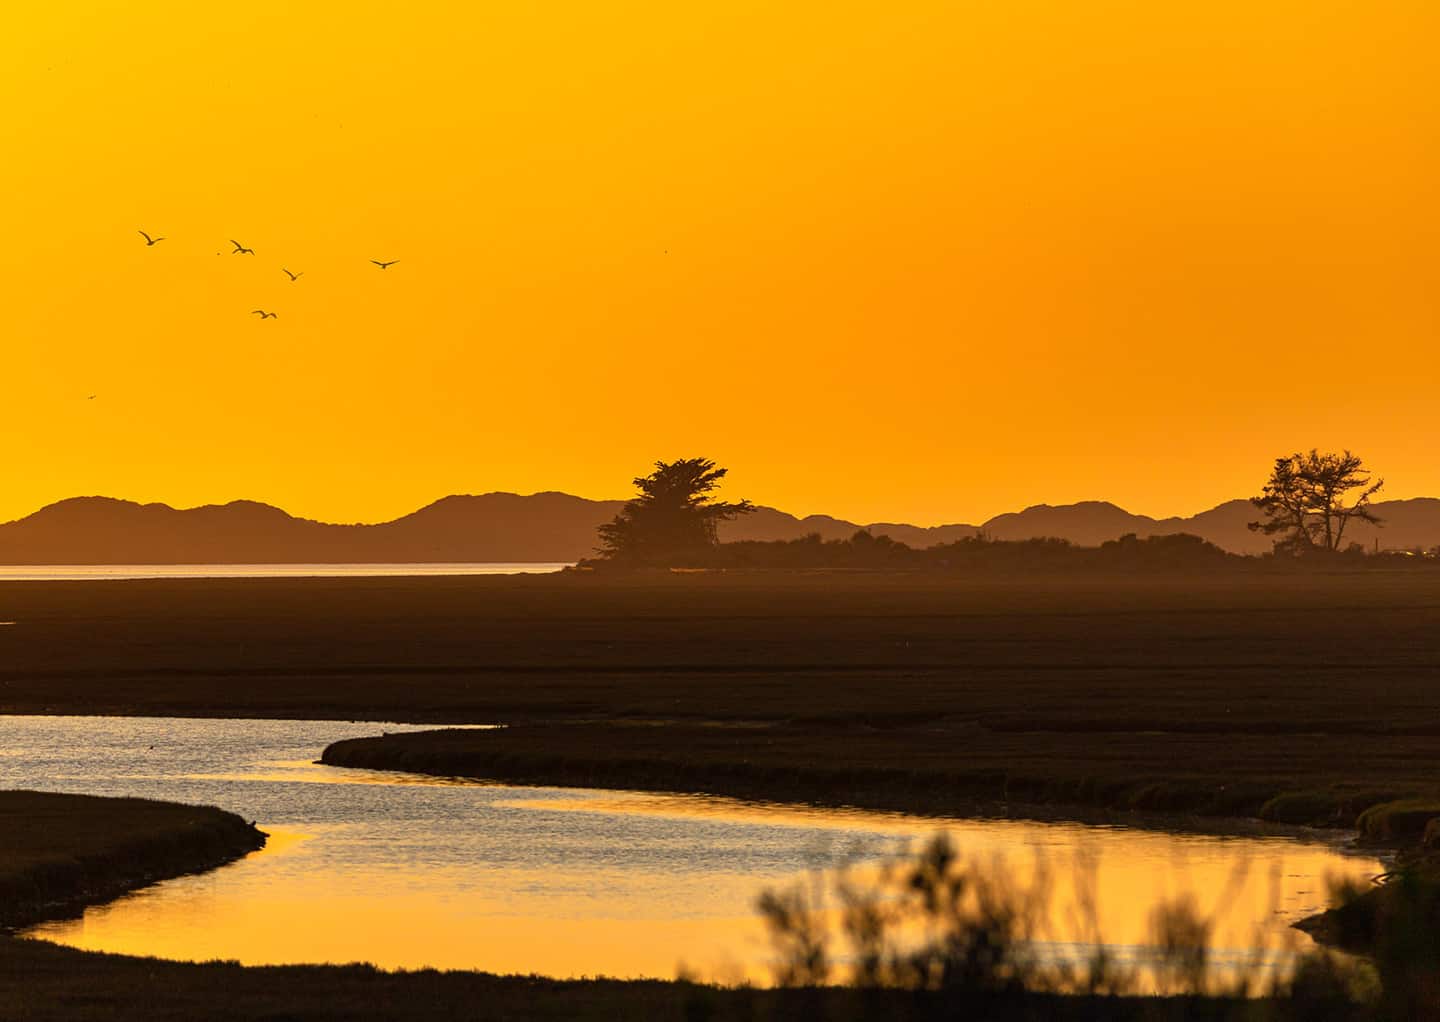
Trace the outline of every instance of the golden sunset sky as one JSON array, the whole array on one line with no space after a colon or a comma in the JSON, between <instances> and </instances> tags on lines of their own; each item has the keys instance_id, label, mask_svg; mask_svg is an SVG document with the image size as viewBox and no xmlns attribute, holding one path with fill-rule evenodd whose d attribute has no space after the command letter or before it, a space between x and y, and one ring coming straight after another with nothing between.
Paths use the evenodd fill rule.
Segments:
<instances>
[{"instance_id":1,"label":"golden sunset sky","mask_svg":"<svg viewBox=\"0 0 1440 1022\"><path fill-rule=\"evenodd\" d=\"M1 519L66 496L95 493L188 505L248 496L329 521L383 520L451 492L558 489L594 497L622 496L653 459L705 454L732 468L728 496L861 520L974 521L1031 503L1106 498L1145 514L1189 513L1258 490L1272 458L1297 448L1351 446L1388 477L1387 496L1440 495L1440 60L1440 5L1431 0L953 0L943 3L439 3L428 0L22 3L8 9L0 53L3 327ZM169 239L147 249L138 229ZM232 237L257 253L231 256Z\"/></svg>"}]
</instances>

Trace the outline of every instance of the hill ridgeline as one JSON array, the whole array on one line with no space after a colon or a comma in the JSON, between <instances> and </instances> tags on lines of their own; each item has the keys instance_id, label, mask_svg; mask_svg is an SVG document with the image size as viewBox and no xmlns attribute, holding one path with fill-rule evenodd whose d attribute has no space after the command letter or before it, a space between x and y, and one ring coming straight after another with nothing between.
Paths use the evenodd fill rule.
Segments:
<instances>
[{"instance_id":1,"label":"hill ridgeline","mask_svg":"<svg viewBox=\"0 0 1440 1022\"><path fill-rule=\"evenodd\" d=\"M399 519L375 524L332 524L294 517L279 508L247 500L180 510L161 503L143 504L103 497L81 497L60 501L18 520L0 525L0 564L397 563L491 562L567 562L594 555L597 527L620 511L622 500L592 500L552 491L525 495L497 492L448 496ZM1004 541L1054 536L1082 546L1094 546L1129 533L1144 537L1189 532L1237 554L1267 552L1270 540L1246 528L1257 514L1247 500L1233 500L1193 516L1158 519L1132 514L1113 504L1097 501L1058 506L1038 505L975 525L916 526L896 523L859 524L819 514L800 518L769 507L721 526L721 540L791 540L816 532L824 539L846 539L861 528L920 549L980 534ZM1360 526L1354 533L1355 542L1391 549L1440 546L1440 498L1420 498L1374 504L1385 527Z\"/></svg>"}]
</instances>

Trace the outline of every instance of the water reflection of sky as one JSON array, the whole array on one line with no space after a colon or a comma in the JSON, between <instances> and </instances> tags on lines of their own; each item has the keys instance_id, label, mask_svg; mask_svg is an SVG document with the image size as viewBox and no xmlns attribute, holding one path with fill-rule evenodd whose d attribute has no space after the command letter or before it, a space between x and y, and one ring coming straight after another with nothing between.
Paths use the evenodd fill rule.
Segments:
<instances>
[{"instance_id":1,"label":"water reflection of sky","mask_svg":"<svg viewBox=\"0 0 1440 1022\"><path fill-rule=\"evenodd\" d=\"M0 581L88 581L213 578L407 577L514 574L545 574L558 572L570 566L571 562L459 562L451 563L292 564L32 565L0 565Z\"/></svg>"},{"instance_id":2,"label":"water reflection of sky","mask_svg":"<svg viewBox=\"0 0 1440 1022\"><path fill-rule=\"evenodd\" d=\"M1057 908L1048 945L1061 954L1071 938L1077 857L1092 863L1102 932L1121 954L1145 941L1149 909L1157 900L1193 890L1208 913L1222 890L1230 890L1216 937L1218 956L1302 940L1287 924L1325 905L1327 875L1368 876L1380 868L1374 860L1343 855L1329 846L1281 838L1211 837L1070 824L990 820L935 821L895 814L750 805L722 799L470 783L323 767L312 762L327 743L343 738L413 728L369 723L128 718L0 717L0 786L148 797L222 806L258 823L273 836L265 850L217 871L162 883L71 920L45 924L33 933L76 946L187 959L232 958L248 963L369 961L385 967L465 968L558 975L672 976L681 961L711 976L760 978L768 951L752 905L762 887L795 881L811 869L850 860L859 869L945 826L966 855L999 862L1023 884L1040 863L1051 878Z\"/></svg>"}]
</instances>

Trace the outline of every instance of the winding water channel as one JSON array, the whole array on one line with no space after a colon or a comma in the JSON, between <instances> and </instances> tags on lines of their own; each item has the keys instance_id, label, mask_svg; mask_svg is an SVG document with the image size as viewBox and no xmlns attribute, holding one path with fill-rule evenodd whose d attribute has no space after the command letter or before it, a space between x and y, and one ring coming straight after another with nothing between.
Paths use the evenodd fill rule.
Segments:
<instances>
[{"instance_id":1,"label":"winding water channel","mask_svg":"<svg viewBox=\"0 0 1440 1022\"><path fill-rule=\"evenodd\" d=\"M1142 956L1152 904L1191 890L1205 913L1221 908L1214 938L1216 962L1268 966L1309 941L1288 925L1325 905L1328 878L1373 876L1381 864L1331 843L1282 837L1183 835L1121 827L1000 820L935 820L896 814L754 805L716 798L486 784L325 767L313 762L330 741L411 727L347 722L0 716L0 787L147 797L220 806L254 820L272 836L266 849L218 870L163 882L71 919L44 923L27 934L83 948L190 960L233 959L246 964L367 961L386 968L461 968L567 977L593 975L673 977L680 964L712 980L764 979L770 950L753 904L762 888L800 881L813 869L843 861L870 862L945 828L965 854L994 860L1021 877L1045 862L1055 886L1054 952L1062 954L1071 939L1076 863L1091 863L1102 937L1122 959Z\"/></svg>"}]
</instances>

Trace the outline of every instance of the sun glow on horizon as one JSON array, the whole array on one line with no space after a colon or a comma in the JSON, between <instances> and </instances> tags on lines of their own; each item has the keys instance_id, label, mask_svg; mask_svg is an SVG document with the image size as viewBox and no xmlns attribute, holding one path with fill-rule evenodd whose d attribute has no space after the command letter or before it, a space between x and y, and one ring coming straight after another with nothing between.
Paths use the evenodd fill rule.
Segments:
<instances>
[{"instance_id":1,"label":"sun glow on horizon","mask_svg":"<svg viewBox=\"0 0 1440 1022\"><path fill-rule=\"evenodd\" d=\"M858 4L548 5L245 2L200 6L166 2L26 4L0 46L0 96L8 102L0 279L6 282L3 521L73 494L99 493L184 506L253 497L321 521L384 521L450 493L550 490L617 498L655 459L704 454L733 469L725 491L801 515L818 511L858 521L973 522L1032 504L1100 498L1149 515L1188 514L1257 490L1274 456L1310 446L1353 448L1393 484L1384 497L1440 493L1431 444L1440 327L1439 73L1432 55L1440 8L1421 0L1345 3L920 2L889 11Z\"/></svg>"}]
</instances>

